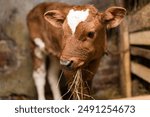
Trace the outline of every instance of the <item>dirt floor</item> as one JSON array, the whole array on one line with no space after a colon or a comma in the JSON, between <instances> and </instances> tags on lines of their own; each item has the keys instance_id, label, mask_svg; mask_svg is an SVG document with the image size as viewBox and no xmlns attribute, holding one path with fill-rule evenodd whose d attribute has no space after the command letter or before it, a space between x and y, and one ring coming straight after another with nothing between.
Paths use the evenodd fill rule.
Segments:
<instances>
[{"instance_id":1,"label":"dirt floor","mask_svg":"<svg viewBox=\"0 0 150 117\"><path fill-rule=\"evenodd\" d=\"M98 86L92 90L95 92L91 95L97 100L101 100L116 99L124 98L121 94L120 87L118 83L119 82L109 80L101 83L99 83L99 86ZM138 76L133 76L132 81L132 95L135 96L139 96L146 95L150 94L150 85L146 82L138 78L136 77ZM5 97L0 97L1 100L34 100L38 98L35 97L33 98L25 96L26 95L20 95L12 94L12 95ZM52 95L50 91L48 91L48 87L50 86L47 86L46 89L47 89L46 93L46 97L48 100L52 100ZM65 88L64 90L66 90ZM67 99L67 96L66 97Z\"/></svg>"}]
</instances>

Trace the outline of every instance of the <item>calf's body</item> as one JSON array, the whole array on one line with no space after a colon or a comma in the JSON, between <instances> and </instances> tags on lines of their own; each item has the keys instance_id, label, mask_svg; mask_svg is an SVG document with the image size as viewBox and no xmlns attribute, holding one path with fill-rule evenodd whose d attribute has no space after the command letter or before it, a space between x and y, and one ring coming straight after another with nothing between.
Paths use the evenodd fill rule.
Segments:
<instances>
[{"instance_id":1,"label":"calf's body","mask_svg":"<svg viewBox=\"0 0 150 117\"><path fill-rule=\"evenodd\" d=\"M98 67L101 58L105 52L106 48L106 29L115 27L119 25L123 18L126 12L124 8L118 7L113 7L109 8L104 12L99 12L95 7L91 5L75 6L62 3L42 3L37 6L33 9L32 9L28 15L27 20L31 42L33 62L33 76L37 90L39 99L45 99L44 93L45 77L47 76L53 93L54 99L61 99L61 95L58 86L57 86L59 74L60 69L62 69L65 77L70 88L69 91L73 92L72 93L73 99L90 99L90 88L91 82ZM83 77L81 77L82 81L82 87L84 87L82 91L80 89L81 85L77 85L80 91L74 92L76 87L71 85L75 82L75 75L79 69ZM46 70L46 58L49 57L50 63L48 70ZM80 95L75 96L74 93L78 93ZM83 98L77 98L82 97Z\"/></svg>"}]
</instances>

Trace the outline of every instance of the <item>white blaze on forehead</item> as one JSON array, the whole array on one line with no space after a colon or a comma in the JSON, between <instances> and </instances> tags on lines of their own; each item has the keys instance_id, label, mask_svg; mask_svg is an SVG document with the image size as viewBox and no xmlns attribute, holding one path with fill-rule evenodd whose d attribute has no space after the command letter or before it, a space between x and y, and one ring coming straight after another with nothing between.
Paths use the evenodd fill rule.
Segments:
<instances>
[{"instance_id":1,"label":"white blaze on forehead","mask_svg":"<svg viewBox=\"0 0 150 117\"><path fill-rule=\"evenodd\" d=\"M76 28L80 22L85 21L87 18L89 14L89 9L78 11L80 10L76 11L72 9L73 10L70 10L67 16L67 18L68 24L71 29L73 34L75 33Z\"/></svg>"}]
</instances>

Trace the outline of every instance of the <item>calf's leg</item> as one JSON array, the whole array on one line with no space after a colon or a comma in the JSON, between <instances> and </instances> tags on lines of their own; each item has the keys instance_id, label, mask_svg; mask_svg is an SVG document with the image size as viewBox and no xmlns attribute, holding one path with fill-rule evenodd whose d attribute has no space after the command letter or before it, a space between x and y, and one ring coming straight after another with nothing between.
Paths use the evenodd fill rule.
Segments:
<instances>
[{"instance_id":1,"label":"calf's leg","mask_svg":"<svg viewBox=\"0 0 150 117\"><path fill-rule=\"evenodd\" d=\"M45 94L44 89L46 81L46 75L45 60L45 56L43 52L42 52L40 48L36 47L33 52L35 52L31 55L33 55L33 77L37 91L39 101L40 100L44 100L45 98Z\"/></svg>"},{"instance_id":2,"label":"calf's leg","mask_svg":"<svg viewBox=\"0 0 150 117\"><path fill-rule=\"evenodd\" d=\"M59 67L59 62L55 57L51 56L50 59L50 63L48 71L48 81L50 85L50 89L51 88L54 99L57 100L61 99L61 95L59 87L58 83L59 85L58 81L60 68Z\"/></svg>"}]
</instances>

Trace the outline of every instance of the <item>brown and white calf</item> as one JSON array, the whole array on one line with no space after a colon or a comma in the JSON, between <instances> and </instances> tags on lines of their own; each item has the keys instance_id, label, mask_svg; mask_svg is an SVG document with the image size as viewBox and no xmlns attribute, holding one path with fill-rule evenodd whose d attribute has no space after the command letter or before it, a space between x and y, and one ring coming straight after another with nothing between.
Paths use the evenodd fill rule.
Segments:
<instances>
[{"instance_id":1,"label":"brown and white calf","mask_svg":"<svg viewBox=\"0 0 150 117\"><path fill-rule=\"evenodd\" d=\"M54 99L61 99L61 95L59 89L57 85L59 72L61 68L63 69L65 78L67 79L68 84L74 80L73 77L75 74L77 69L81 69L82 73L82 77L84 82L90 86L84 85L84 91L85 97L83 99L87 99L86 95L90 95L90 88L91 82L96 72L101 58L104 54L106 50L106 29L113 28L119 25L125 15L126 11L123 7L111 7L103 12L99 12L93 5L74 6L63 3L43 3L38 5L28 13L27 22L32 43L33 68L33 76L37 90L38 95L38 99L45 99L44 93L45 77L47 76L50 84ZM48 70L46 70L46 57L49 57L50 63Z\"/></svg>"}]
</instances>

